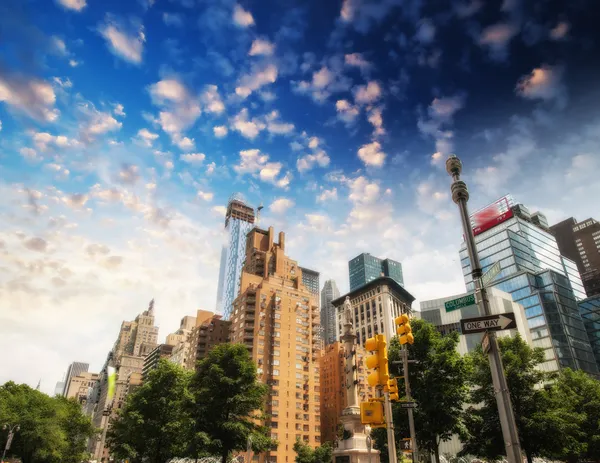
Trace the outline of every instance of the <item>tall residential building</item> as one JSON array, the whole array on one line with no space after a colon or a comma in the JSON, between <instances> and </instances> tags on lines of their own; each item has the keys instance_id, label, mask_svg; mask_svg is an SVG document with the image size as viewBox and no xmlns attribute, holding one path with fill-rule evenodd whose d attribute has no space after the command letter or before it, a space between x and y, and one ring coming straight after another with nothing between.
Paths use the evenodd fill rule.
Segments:
<instances>
[{"instance_id":1,"label":"tall residential building","mask_svg":"<svg viewBox=\"0 0 600 463\"><path fill-rule=\"evenodd\" d=\"M168 358L171 356L174 346L167 344L160 344L153 349L144 359L142 370L142 378L145 382L149 373L153 370L157 368L159 360Z\"/></svg>"},{"instance_id":2,"label":"tall residential building","mask_svg":"<svg viewBox=\"0 0 600 463\"><path fill-rule=\"evenodd\" d=\"M333 300L339 298L340 296L339 290L334 280L327 280L321 292L321 325L323 329L323 338L325 345L333 344L337 339L337 323L336 310L332 303Z\"/></svg>"},{"instance_id":3,"label":"tall residential building","mask_svg":"<svg viewBox=\"0 0 600 463\"><path fill-rule=\"evenodd\" d=\"M67 388L66 398L75 398L80 403L85 406L93 388L99 377L97 373L83 372L78 375L72 377Z\"/></svg>"},{"instance_id":4,"label":"tall residential building","mask_svg":"<svg viewBox=\"0 0 600 463\"><path fill-rule=\"evenodd\" d=\"M576 301L585 297L579 273L574 262L560 254L556 239L543 225L543 216L538 213L532 215L526 207L520 204L511 206L511 197L504 197L472 215L476 245L484 272L498 261L502 270L491 283L494 287L511 294L514 301L523 305L532 335L534 346L545 348L546 362L541 366L549 372L563 366L596 374L598 370ZM460 252L461 263L468 293L474 289L466 246L463 241Z\"/></svg>"},{"instance_id":5,"label":"tall residential building","mask_svg":"<svg viewBox=\"0 0 600 463\"><path fill-rule=\"evenodd\" d=\"M232 322L222 319L221 315L211 314L211 316L203 319L200 324L193 328L190 337L190 342L192 353L189 357L186 366L190 371L195 369L198 361L206 357L211 350L217 345L229 342L230 331Z\"/></svg>"},{"instance_id":6,"label":"tall residential building","mask_svg":"<svg viewBox=\"0 0 600 463\"><path fill-rule=\"evenodd\" d=\"M402 268L401 263L390 259L380 259L368 253L363 253L349 261L349 273L350 291L353 291L381 276L386 276L391 278L396 281L399 285L404 286Z\"/></svg>"},{"instance_id":7,"label":"tall residential building","mask_svg":"<svg viewBox=\"0 0 600 463\"><path fill-rule=\"evenodd\" d=\"M302 271L296 261L285 255L285 234L280 232L276 243L273 227L266 230L255 228L247 236L245 265L242 272L240 292L234 303L234 310L232 314L231 342L245 344L257 365L259 380L270 386L265 410L268 417L264 424L272 429L272 437L278 441L278 448L257 457L260 462L281 463L293 463L296 457L293 446L297 438L314 447L319 445L321 436L320 423L319 364L319 341L314 332L315 327L319 325L319 311L315 296L302 284Z\"/></svg>"},{"instance_id":8,"label":"tall residential building","mask_svg":"<svg viewBox=\"0 0 600 463\"><path fill-rule=\"evenodd\" d=\"M337 341L332 344L327 345L319 359L320 370L321 418L321 442L335 442L342 412L348 405L346 375L344 369L344 344ZM367 356L365 349L357 345L355 358L358 381L358 397L361 403L375 397L375 388L369 386L367 380L368 372L365 368L363 359Z\"/></svg>"},{"instance_id":9,"label":"tall residential building","mask_svg":"<svg viewBox=\"0 0 600 463\"><path fill-rule=\"evenodd\" d=\"M303 267L300 267L302 274L302 282L306 289L307 289L312 293L317 296L319 295L320 287L320 276L319 272Z\"/></svg>"},{"instance_id":10,"label":"tall residential building","mask_svg":"<svg viewBox=\"0 0 600 463\"><path fill-rule=\"evenodd\" d=\"M134 321L123 321L120 330L112 349L108 354L95 389L92 394L96 400L92 420L95 427L101 430L100 434L90 440L88 450L92 453L95 460L102 461L109 461L109 453L105 443L106 433L111 421L116 415L116 411L122 407L128 392L141 383L144 359L157 345L158 328L154 324L154 300L152 300L148 308L136 317ZM109 402L108 397L108 375L109 367L114 368L116 375L116 383L114 397Z\"/></svg>"},{"instance_id":11,"label":"tall residential building","mask_svg":"<svg viewBox=\"0 0 600 463\"><path fill-rule=\"evenodd\" d=\"M597 365L600 371L600 294L592 297L579 301L579 310L582 317L595 358Z\"/></svg>"},{"instance_id":12,"label":"tall residential building","mask_svg":"<svg viewBox=\"0 0 600 463\"><path fill-rule=\"evenodd\" d=\"M64 381L62 393L63 397L67 395L67 391L71 380L74 376L77 376L84 372L87 372L89 368L89 364L81 362L74 362L69 365Z\"/></svg>"},{"instance_id":13,"label":"tall residential building","mask_svg":"<svg viewBox=\"0 0 600 463\"><path fill-rule=\"evenodd\" d=\"M228 203L225 220L225 242L222 249L217 294L217 311L222 314L225 320L229 319L232 309L233 302L239 293L240 287L240 280L246 249L246 238L254 223L255 219L254 209L245 203L240 195L233 195Z\"/></svg>"},{"instance_id":14,"label":"tall residential building","mask_svg":"<svg viewBox=\"0 0 600 463\"><path fill-rule=\"evenodd\" d=\"M349 297L354 316L353 325L357 339L357 344L363 347L366 340L378 334L385 334L388 340L395 336L394 319L403 313L412 314L411 304L416 299L393 278L382 276L332 301L333 305L336 309L336 319L337 339L341 339L343 329L342 310L345 299Z\"/></svg>"},{"instance_id":15,"label":"tall residential building","mask_svg":"<svg viewBox=\"0 0 600 463\"><path fill-rule=\"evenodd\" d=\"M190 336L193 329L196 325L197 319L193 316L186 316L181 319L179 330L167 336L166 343L174 346L173 347L169 360L178 365L184 367L187 365L190 356L195 356L195 352L192 351L190 340ZM205 311L198 311L199 313L203 313Z\"/></svg>"},{"instance_id":16,"label":"tall residential building","mask_svg":"<svg viewBox=\"0 0 600 463\"><path fill-rule=\"evenodd\" d=\"M572 260L576 263L581 276L585 291L588 297L600 295L600 223L595 220L590 218L579 223L572 217L550 227L550 230L555 237L561 254Z\"/></svg>"}]
</instances>

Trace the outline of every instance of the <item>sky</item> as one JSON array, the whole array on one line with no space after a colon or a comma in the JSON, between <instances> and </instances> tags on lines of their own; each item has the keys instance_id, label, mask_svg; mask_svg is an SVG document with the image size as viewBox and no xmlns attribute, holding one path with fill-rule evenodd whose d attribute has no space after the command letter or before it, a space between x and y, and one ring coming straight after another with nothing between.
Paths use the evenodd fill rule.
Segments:
<instances>
[{"instance_id":1,"label":"sky","mask_svg":"<svg viewBox=\"0 0 600 463\"><path fill-rule=\"evenodd\" d=\"M343 294L348 290L348 260L363 251L402 262L406 289L420 301L465 292L457 253L463 236L443 162L451 152L463 159L463 178L469 186L471 211L505 194L547 216L551 224L569 217L600 217L600 112L598 7L591 1L377 0L238 0L4 0L0 5L0 303L0 381L25 382L50 394L72 361L90 362L90 371L99 371L123 320L133 320L154 297L159 340L178 328L180 319L200 309L214 310L226 203L232 194L241 193L251 206L264 205L259 226L286 232L286 253L303 265L321 272L321 281L334 278Z\"/></svg>"}]
</instances>

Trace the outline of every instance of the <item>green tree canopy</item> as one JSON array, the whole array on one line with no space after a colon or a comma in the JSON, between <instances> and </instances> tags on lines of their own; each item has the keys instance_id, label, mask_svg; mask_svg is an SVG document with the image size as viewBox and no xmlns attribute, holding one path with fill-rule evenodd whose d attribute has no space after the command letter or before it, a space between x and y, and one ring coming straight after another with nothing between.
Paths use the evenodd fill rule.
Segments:
<instances>
[{"instance_id":1,"label":"green tree canopy","mask_svg":"<svg viewBox=\"0 0 600 463\"><path fill-rule=\"evenodd\" d=\"M119 458L128 458L135 462L163 463L171 458L185 456L192 426L189 408L185 406L191 399L189 388L192 373L173 363L163 359L159 363L156 369L152 370L143 385L127 397L124 408L120 410L107 433L107 441L113 455Z\"/></svg>"},{"instance_id":2,"label":"green tree canopy","mask_svg":"<svg viewBox=\"0 0 600 463\"><path fill-rule=\"evenodd\" d=\"M307 444L298 439L295 443L293 448L296 453L295 463L329 463L332 461L333 449L331 443L327 442L314 449Z\"/></svg>"},{"instance_id":3,"label":"green tree canopy","mask_svg":"<svg viewBox=\"0 0 600 463\"><path fill-rule=\"evenodd\" d=\"M259 424L268 390L266 385L257 382L257 369L245 346L240 344L222 344L217 346L200 362L191 383L190 390L193 396L191 414L194 421L193 447L192 456L196 456L203 450L207 450L212 454L222 456L224 462L228 461L230 454L235 451L245 451L250 437L253 451L266 451L276 443L270 437L269 428Z\"/></svg>"},{"instance_id":4,"label":"green tree canopy","mask_svg":"<svg viewBox=\"0 0 600 463\"><path fill-rule=\"evenodd\" d=\"M19 458L25 463L49 463L78 462L85 458L86 440L95 433L89 418L82 413L81 406L73 399L67 399L60 397L51 397L25 385L18 385L13 382L8 382L0 387L0 424L20 424L20 429L14 436L12 444L8 454ZM0 447L4 448L7 437L7 431L0 431Z\"/></svg>"}]
</instances>

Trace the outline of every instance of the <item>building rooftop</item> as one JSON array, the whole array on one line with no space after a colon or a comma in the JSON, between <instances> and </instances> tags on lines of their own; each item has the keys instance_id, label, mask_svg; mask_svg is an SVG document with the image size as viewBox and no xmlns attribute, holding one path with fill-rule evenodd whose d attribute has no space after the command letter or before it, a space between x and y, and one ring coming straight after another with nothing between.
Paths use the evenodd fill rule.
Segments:
<instances>
[{"instance_id":1,"label":"building rooftop","mask_svg":"<svg viewBox=\"0 0 600 463\"><path fill-rule=\"evenodd\" d=\"M391 287L396 292L403 296L403 297L407 302L412 303L415 299L415 297L393 279L386 276L381 276L354 290L332 301L332 304L337 307L342 304L347 296L351 298L361 293L369 290L379 285L385 284Z\"/></svg>"}]
</instances>

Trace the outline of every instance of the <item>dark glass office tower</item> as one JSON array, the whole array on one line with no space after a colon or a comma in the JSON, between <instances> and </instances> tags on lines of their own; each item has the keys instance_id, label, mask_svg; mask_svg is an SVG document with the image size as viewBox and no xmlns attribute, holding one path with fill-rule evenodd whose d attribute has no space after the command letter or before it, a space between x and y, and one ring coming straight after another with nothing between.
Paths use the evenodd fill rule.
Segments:
<instances>
[{"instance_id":1,"label":"dark glass office tower","mask_svg":"<svg viewBox=\"0 0 600 463\"><path fill-rule=\"evenodd\" d=\"M390 277L403 287L403 280L402 267L400 263L391 259L380 259L367 253L363 253L349 261L350 292L382 276Z\"/></svg>"}]
</instances>

